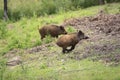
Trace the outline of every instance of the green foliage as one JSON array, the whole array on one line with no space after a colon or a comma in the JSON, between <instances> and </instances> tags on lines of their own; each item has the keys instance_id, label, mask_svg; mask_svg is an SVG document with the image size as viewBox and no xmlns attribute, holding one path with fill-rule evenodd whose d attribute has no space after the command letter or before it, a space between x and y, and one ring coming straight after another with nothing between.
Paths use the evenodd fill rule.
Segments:
<instances>
[{"instance_id":1,"label":"green foliage","mask_svg":"<svg viewBox=\"0 0 120 80\"><path fill-rule=\"evenodd\" d=\"M104 8L105 13L107 13L108 15L109 11L108 13L110 5L108 3Z\"/></svg>"},{"instance_id":2,"label":"green foliage","mask_svg":"<svg viewBox=\"0 0 120 80\"><path fill-rule=\"evenodd\" d=\"M30 1L22 0L9 0L8 3L8 11L9 19L13 21L15 21L21 19L22 17L26 17L29 18L34 16L38 17L40 16L53 14L61 12L65 12L71 10L76 10L80 8L84 8L97 5L99 4L98 1L99 0L49 0L49 2L46 0L28 0ZM0 3L2 3L0 10L0 17L2 20L3 16L3 1L0 1ZM118 0L114 0L116 1L111 0L107 0L107 3L114 2L120 1Z\"/></svg>"},{"instance_id":3,"label":"green foliage","mask_svg":"<svg viewBox=\"0 0 120 80\"><path fill-rule=\"evenodd\" d=\"M40 66L40 69L44 69L48 68L47 64L46 63L42 63Z\"/></svg>"},{"instance_id":4,"label":"green foliage","mask_svg":"<svg viewBox=\"0 0 120 80\"><path fill-rule=\"evenodd\" d=\"M98 0L49 0L49 2L46 0L28 0L30 1L22 0L9 0L8 3L8 11L9 19L13 21L15 21L21 19L22 17L26 17L29 18L34 16L35 14L38 17L44 15L48 15L57 13L61 12L65 12L71 10L77 10L79 8L84 8L97 5L99 4ZM2 20L3 16L3 0L1 0L0 3L1 3L0 8L0 17ZM119 2L119 0L106 0L107 3L114 2Z\"/></svg>"},{"instance_id":5,"label":"green foliage","mask_svg":"<svg viewBox=\"0 0 120 80\"><path fill-rule=\"evenodd\" d=\"M98 0L71 0L72 4L72 5L75 9L78 8L84 8L96 5L98 5Z\"/></svg>"},{"instance_id":6,"label":"green foliage","mask_svg":"<svg viewBox=\"0 0 120 80\"><path fill-rule=\"evenodd\" d=\"M120 13L120 7L118 8L119 10Z\"/></svg>"},{"instance_id":7,"label":"green foliage","mask_svg":"<svg viewBox=\"0 0 120 80\"><path fill-rule=\"evenodd\" d=\"M42 0L41 3L41 5L42 7L40 12L43 14L51 14L56 13L56 7L57 9L55 2L52 0L49 1L49 2L46 0Z\"/></svg>"},{"instance_id":8,"label":"green foliage","mask_svg":"<svg viewBox=\"0 0 120 80\"><path fill-rule=\"evenodd\" d=\"M13 21L15 21L21 19L22 17L26 17L28 18L32 17L36 15L36 17L39 17L40 16L53 14L61 12L66 12L70 10L76 10L80 8L84 8L96 5L98 5L98 0L49 0L49 2L46 0L30 0L28 1L24 0L9 0L8 3L8 11L9 19ZM2 5L0 7L1 7L0 10L0 17L2 20L3 14L3 1L0 1L0 2Z\"/></svg>"},{"instance_id":9,"label":"green foliage","mask_svg":"<svg viewBox=\"0 0 120 80\"><path fill-rule=\"evenodd\" d=\"M118 2L120 2L120 0L106 0L107 3Z\"/></svg>"},{"instance_id":10,"label":"green foliage","mask_svg":"<svg viewBox=\"0 0 120 80\"><path fill-rule=\"evenodd\" d=\"M67 28L67 32L70 33L76 32L75 28L71 27L73 26L68 26Z\"/></svg>"},{"instance_id":11,"label":"green foliage","mask_svg":"<svg viewBox=\"0 0 120 80\"><path fill-rule=\"evenodd\" d=\"M113 80L118 80L120 79L119 75L120 76L119 72L120 66L114 67L106 66L102 64L99 62L94 62L90 60L86 59L78 61L71 60L67 61L65 65L62 65L57 62L56 63L57 66L51 65L53 66L47 67L46 63L44 64L45 63L40 64L37 64L37 66L32 66L28 65L31 67L25 67L25 66L29 64L24 64L24 67L26 68L24 72L22 68L21 70L21 66L18 66L11 70L11 69L6 70L4 73L4 75L3 80L108 80L106 79ZM32 62L33 64L36 62ZM41 63L41 59L40 62ZM26 71L27 69L27 73Z\"/></svg>"},{"instance_id":12,"label":"green foliage","mask_svg":"<svg viewBox=\"0 0 120 80\"><path fill-rule=\"evenodd\" d=\"M4 80L4 75L6 68L6 60L0 57L0 80Z\"/></svg>"},{"instance_id":13,"label":"green foliage","mask_svg":"<svg viewBox=\"0 0 120 80\"><path fill-rule=\"evenodd\" d=\"M7 34L7 26L6 28L7 23L3 21L1 22L0 23L0 39L5 38Z\"/></svg>"},{"instance_id":14,"label":"green foliage","mask_svg":"<svg viewBox=\"0 0 120 80\"><path fill-rule=\"evenodd\" d=\"M47 35L44 39L44 43L49 43L53 41L53 38L49 35Z\"/></svg>"}]
</instances>

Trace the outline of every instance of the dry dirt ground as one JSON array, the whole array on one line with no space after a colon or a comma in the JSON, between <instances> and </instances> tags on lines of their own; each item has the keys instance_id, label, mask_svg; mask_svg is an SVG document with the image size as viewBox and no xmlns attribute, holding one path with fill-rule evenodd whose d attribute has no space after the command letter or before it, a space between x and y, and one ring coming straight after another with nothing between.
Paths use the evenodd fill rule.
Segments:
<instances>
[{"instance_id":1,"label":"dry dirt ground","mask_svg":"<svg viewBox=\"0 0 120 80\"><path fill-rule=\"evenodd\" d=\"M62 53L60 48L53 42L48 44L40 45L42 46L37 46L32 48L21 50L15 49L11 51L10 51L4 56L6 57L9 59L10 59L16 56L15 52L16 53L20 53L29 54L41 55L39 56L35 57L31 57L26 61L30 60L39 59L40 56L42 56L42 58L46 57L47 58L53 58L53 57L57 59L57 60L64 59L64 61L68 59L72 59L79 60L87 58L89 58L94 61L100 61L106 64L108 63L111 65L116 65L120 64L120 14L106 14L102 11L100 11L97 15L89 17L80 18L76 18L66 19L63 23L67 28L67 26L71 26L73 27L77 30L81 30L87 35L90 37L88 40L84 40L79 42L76 47L72 52L65 54L64 54L61 56L60 56ZM18 58L14 58L18 61L15 62L15 60L10 60L8 61L8 65L15 65L20 63L21 61L21 60L18 55ZM12 63L13 62L15 63ZM49 65L50 67L50 64Z\"/></svg>"}]
</instances>

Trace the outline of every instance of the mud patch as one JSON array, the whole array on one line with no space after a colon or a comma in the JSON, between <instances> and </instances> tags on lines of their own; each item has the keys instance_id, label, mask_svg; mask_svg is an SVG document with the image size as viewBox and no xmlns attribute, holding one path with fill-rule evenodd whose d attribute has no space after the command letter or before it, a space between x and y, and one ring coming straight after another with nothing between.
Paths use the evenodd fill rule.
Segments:
<instances>
[{"instance_id":1,"label":"mud patch","mask_svg":"<svg viewBox=\"0 0 120 80\"><path fill-rule=\"evenodd\" d=\"M113 14L115 15L106 14L102 11L100 12L95 16L91 17L85 17L81 19L82 18L74 18L66 20L65 20L63 24L66 26L69 25L74 27L78 29L80 29L81 26L89 27L90 29L95 30L100 33L104 33L108 35L120 35L120 14Z\"/></svg>"}]
</instances>

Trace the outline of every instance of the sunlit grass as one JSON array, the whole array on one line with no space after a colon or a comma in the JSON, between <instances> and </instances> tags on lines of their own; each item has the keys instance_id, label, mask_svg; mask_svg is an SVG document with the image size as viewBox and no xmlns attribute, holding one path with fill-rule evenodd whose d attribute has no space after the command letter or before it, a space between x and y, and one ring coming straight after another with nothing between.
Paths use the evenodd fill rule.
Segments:
<instances>
[{"instance_id":1,"label":"sunlit grass","mask_svg":"<svg viewBox=\"0 0 120 80\"><path fill-rule=\"evenodd\" d=\"M22 70L24 69L20 67L22 66L20 66L13 70L15 71L10 70L6 71L5 75L4 76L4 80L5 80L9 77L10 77L9 80L17 79L32 80L32 79L36 80L40 79L47 80L107 80L105 79L114 80L118 80L120 79L119 75L120 77L119 70L120 72L120 68L119 66L117 67L112 67L106 66L98 62L93 62L88 59L84 59L86 60L77 61L71 60L73 61L69 60L65 65L61 65L58 67L54 66L50 68L44 65L47 65L45 64L41 64L43 65L30 67L27 64L23 66L25 70Z\"/></svg>"}]
</instances>

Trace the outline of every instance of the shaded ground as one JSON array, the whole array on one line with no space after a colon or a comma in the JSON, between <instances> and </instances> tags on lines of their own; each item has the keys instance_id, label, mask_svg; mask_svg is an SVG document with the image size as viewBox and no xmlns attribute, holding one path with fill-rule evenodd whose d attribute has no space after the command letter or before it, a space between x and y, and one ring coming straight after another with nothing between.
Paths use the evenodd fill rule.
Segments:
<instances>
[{"instance_id":1,"label":"shaded ground","mask_svg":"<svg viewBox=\"0 0 120 80\"><path fill-rule=\"evenodd\" d=\"M89 58L94 61L100 61L106 64L107 63L111 64L115 64L115 65L120 63L120 14L110 15L106 14L102 11L101 11L95 16L91 17L87 17L80 19L82 18L74 18L66 20L65 20L63 24L66 26L71 25L69 26L73 26L75 29L79 29L81 30L87 35L91 38L85 41L80 41L80 43L76 46L75 50L70 53L61 56L61 50L54 42L47 44L46 44L39 46L34 47L29 49L21 50L15 49L9 52L4 56L8 58L10 58L9 59L16 56L18 54L14 54L16 53L33 54L34 52L35 56L34 58L33 56L28 59L24 60L26 62L29 60L40 59L41 61L47 59L45 60L49 60L48 66L54 66L52 65L56 63L52 61L54 60L52 59L56 59L58 61L62 61L63 63L69 59L71 59L80 60L85 58ZM10 65L10 64L11 63L7 64ZM19 60L21 63L20 59ZM20 63L15 63L18 64ZM38 55L39 53L39 57ZM14 59L13 61L15 61ZM40 58L41 57L43 58Z\"/></svg>"}]
</instances>

